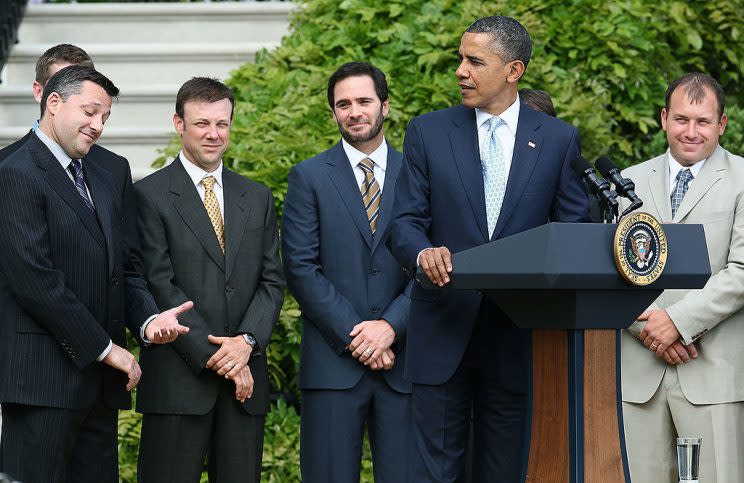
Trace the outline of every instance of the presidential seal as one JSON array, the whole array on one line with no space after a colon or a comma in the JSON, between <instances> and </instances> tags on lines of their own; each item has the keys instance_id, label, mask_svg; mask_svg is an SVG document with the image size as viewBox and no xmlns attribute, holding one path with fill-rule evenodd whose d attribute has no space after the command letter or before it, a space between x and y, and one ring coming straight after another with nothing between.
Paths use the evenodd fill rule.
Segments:
<instances>
[{"instance_id":1,"label":"presidential seal","mask_svg":"<svg viewBox=\"0 0 744 483\"><path fill-rule=\"evenodd\" d=\"M632 284L637 285L648 285L655 281L663 272L666 262L668 249L666 236L660 223L656 218L646 212L637 212L627 216L619 222L614 239L614 256L617 268L622 277Z\"/></svg>"}]
</instances>

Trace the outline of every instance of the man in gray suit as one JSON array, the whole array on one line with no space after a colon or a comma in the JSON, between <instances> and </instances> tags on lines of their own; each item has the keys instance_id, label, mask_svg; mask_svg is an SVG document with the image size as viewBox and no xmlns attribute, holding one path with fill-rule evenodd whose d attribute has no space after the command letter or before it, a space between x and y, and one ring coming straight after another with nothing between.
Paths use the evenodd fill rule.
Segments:
<instances>
[{"instance_id":1,"label":"man in gray suit","mask_svg":"<svg viewBox=\"0 0 744 483\"><path fill-rule=\"evenodd\" d=\"M182 317L191 332L170 345L142 350L143 377L138 391L137 410L144 413L139 460L139 482L149 483L198 483L206 456L211 482L258 482L260 478L264 419L269 409L269 381L265 351L282 304L284 284L278 252L278 234L273 199L270 190L222 166L222 156L228 146L234 101L231 89L211 78L192 78L181 87L177 95L174 125L182 140L182 150L176 159L168 166L135 184L146 279L158 305L167 307L172 301L192 299L196 308Z\"/></svg>"},{"instance_id":2,"label":"man in gray suit","mask_svg":"<svg viewBox=\"0 0 744 483\"><path fill-rule=\"evenodd\" d=\"M692 73L676 79L668 88L661 120L670 147L665 154L625 170L623 175L635 181L637 194L646 202L645 209L663 222L703 224L713 277L700 290L666 290L622 336L623 411L631 476L634 482L652 483L677 481L675 437L703 437L699 480L711 483L744 482L744 460L741 453L744 434L744 387L744 352L741 348L744 337L744 170L744 160L718 145L727 123L723 90L716 80L704 74Z\"/></svg>"}]
</instances>

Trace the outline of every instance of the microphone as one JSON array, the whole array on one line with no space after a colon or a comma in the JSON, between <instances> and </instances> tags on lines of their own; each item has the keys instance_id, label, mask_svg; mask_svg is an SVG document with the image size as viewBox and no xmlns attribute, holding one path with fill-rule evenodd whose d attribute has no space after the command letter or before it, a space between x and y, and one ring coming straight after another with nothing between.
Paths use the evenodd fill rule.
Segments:
<instances>
[{"instance_id":1,"label":"microphone","mask_svg":"<svg viewBox=\"0 0 744 483\"><path fill-rule=\"evenodd\" d=\"M572 167L577 174L588 184L590 190L599 200L601 204L611 209L615 215L619 207L618 201L616 199L616 194L611 190L608 182L596 173L594 169L587 160L580 156L572 161Z\"/></svg>"},{"instance_id":2,"label":"microphone","mask_svg":"<svg viewBox=\"0 0 744 483\"><path fill-rule=\"evenodd\" d=\"M634 183L629 179L622 177L619 169L608 157L600 157L596 162L597 169L602 175L606 179L615 185L617 193L631 201L631 205L623 212L623 216L632 211L641 207L643 204L642 200L638 197L634 191L635 187Z\"/></svg>"}]
</instances>

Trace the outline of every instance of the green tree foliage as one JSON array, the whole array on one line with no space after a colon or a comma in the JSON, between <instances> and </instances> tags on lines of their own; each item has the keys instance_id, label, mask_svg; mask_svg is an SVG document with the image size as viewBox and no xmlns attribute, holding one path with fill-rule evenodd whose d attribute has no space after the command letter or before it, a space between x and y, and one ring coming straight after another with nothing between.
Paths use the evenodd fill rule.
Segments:
<instances>
[{"instance_id":1,"label":"green tree foliage","mask_svg":"<svg viewBox=\"0 0 744 483\"><path fill-rule=\"evenodd\" d=\"M722 143L735 152L742 152L744 114L741 109L744 69L744 46L739 16L744 6L744 0L679 1L524 0L520 2L465 0L306 0L291 18L291 32L274 52L260 52L254 64L246 64L234 72L228 82L237 93L232 143L225 157L227 165L272 188L281 214L289 169L295 164L332 146L340 138L325 98L327 78L339 65L352 60L372 62L388 74L391 113L386 122L386 135L394 146L401 147L406 124L414 116L460 102L455 72L460 35L475 18L499 13L517 18L529 29L534 45L533 57L520 86L543 89L553 96L559 117L579 127L585 158L609 155L623 167L660 154L667 147L660 129L659 116L668 82L686 72L697 70L710 73L721 81L728 96L730 124ZM288 297L268 353L274 389L295 396L300 335L299 310L295 301ZM267 429L267 481L282 481L297 464L296 440L277 433L298 424L286 407ZM178 152L175 140L160 162ZM285 464L282 458L295 458Z\"/></svg>"}]
</instances>

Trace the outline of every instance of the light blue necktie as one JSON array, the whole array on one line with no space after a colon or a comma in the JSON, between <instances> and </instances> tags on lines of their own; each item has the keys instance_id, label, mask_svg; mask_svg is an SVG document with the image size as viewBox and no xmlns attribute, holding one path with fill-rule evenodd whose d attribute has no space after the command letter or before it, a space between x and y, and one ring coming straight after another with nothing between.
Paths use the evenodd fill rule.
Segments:
<instances>
[{"instance_id":1,"label":"light blue necktie","mask_svg":"<svg viewBox=\"0 0 744 483\"><path fill-rule=\"evenodd\" d=\"M677 182L675 187L670 197L671 201L672 219L675 216L677 211L683 200L685 195L688 191L689 183L693 178L690 169L685 168L679 171L676 178Z\"/></svg>"},{"instance_id":2,"label":"light blue necktie","mask_svg":"<svg viewBox=\"0 0 744 483\"><path fill-rule=\"evenodd\" d=\"M496 134L496 129L500 126L505 124L502 118L495 116L486 122L487 133L481 156L488 230L489 240L492 235L498 220L505 193L507 179L506 175L504 150Z\"/></svg>"}]
</instances>

